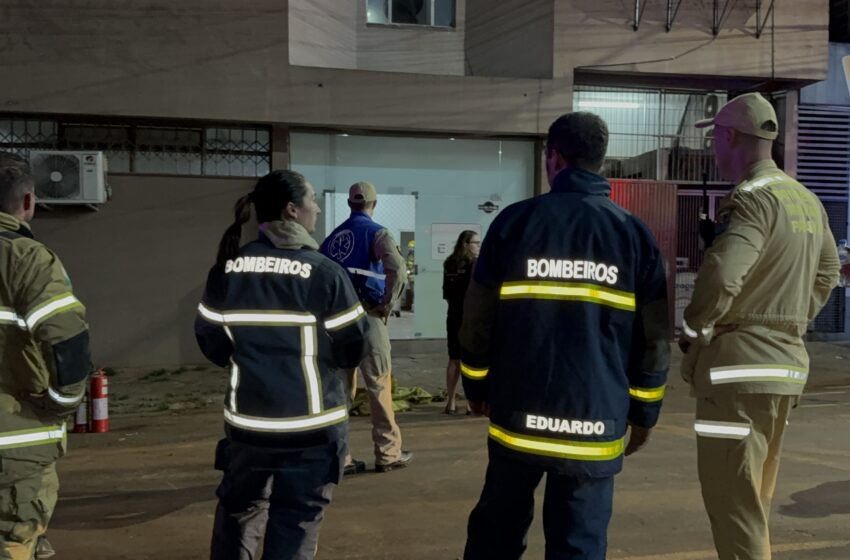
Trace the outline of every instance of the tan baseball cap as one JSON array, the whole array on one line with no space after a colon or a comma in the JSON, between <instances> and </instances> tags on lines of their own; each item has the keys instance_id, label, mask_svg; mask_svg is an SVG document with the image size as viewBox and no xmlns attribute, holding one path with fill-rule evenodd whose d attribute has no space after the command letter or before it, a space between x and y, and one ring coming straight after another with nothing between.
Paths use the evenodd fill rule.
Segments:
<instances>
[{"instance_id":1,"label":"tan baseball cap","mask_svg":"<svg viewBox=\"0 0 850 560\"><path fill-rule=\"evenodd\" d=\"M778 135L778 120L772 105L759 93L748 93L734 98L725 104L713 118L699 121L694 125L699 128L717 125L731 128L743 133L770 140L776 139Z\"/></svg>"},{"instance_id":2,"label":"tan baseball cap","mask_svg":"<svg viewBox=\"0 0 850 560\"><path fill-rule=\"evenodd\" d=\"M375 186L371 183L365 181L361 181L354 184L350 187L348 200L353 203L372 202L377 201L377 192Z\"/></svg>"}]
</instances>

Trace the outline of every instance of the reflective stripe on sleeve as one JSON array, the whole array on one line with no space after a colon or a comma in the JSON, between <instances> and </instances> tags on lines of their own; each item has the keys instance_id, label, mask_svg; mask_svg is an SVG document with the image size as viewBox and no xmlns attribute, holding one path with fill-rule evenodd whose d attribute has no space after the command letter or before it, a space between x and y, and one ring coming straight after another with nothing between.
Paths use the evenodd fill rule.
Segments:
<instances>
[{"instance_id":1,"label":"reflective stripe on sleeve","mask_svg":"<svg viewBox=\"0 0 850 560\"><path fill-rule=\"evenodd\" d=\"M808 371L804 369L791 366L754 365L750 366L736 366L710 369L710 382L715 385L731 383L748 382L781 382L801 385L807 383Z\"/></svg>"},{"instance_id":2,"label":"reflective stripe on sleeve","mask_svg":"<svg viewBox=\"0 0 850 560\"><path fill-rule=\"evenodd\" d=\"M66 406L72 406L80 402L85 394L85 387L77 396L67 397L56 391L52 388L48 388L48 394L51 399L55 402L61 405Z\"/></svg>"},{"instance_id":3,"label":"reflective stripe on sleeve","mask_svg":"<svg viewBox=\"0 0 850 560\"><path fill-rule=\"evenodd\" d=\"M225 409L224 414L225 420L230 424L236 427L252 431L267 432L296 432L316 429L343 422L348 418L347 408L343 406L328 410L320 414L291 418L263 418L238 414Z\"/></svg>"},{"instance_id":4,"label":"reflective stripe on sleeve","mask_svg":"<svg viewBox=\"0 0 850 560\"><path fill-rule=\"evenodd\" d=\"M203 303L200 303L198 307L198 311L201 316L208 321L217 324L223 324L223 318L222 314L205 306Z\"/></svg>"},{"instance_id":5,"label":"reflective stripe on sleeve","mask_svg":"<svg viewBox=\"0 0 850 560\"><path fill-rule=\"evenodd\" d=\"M355 322L366 313L365 312L361 304L358 303L352 308L342 313L336 315L326 320L324 324L327 330L337 330Z\"/></svg>"},{"instance_id":6,"label":"reflective stripe on sleeve","mask_svg":"<svg viewBox=\"0 0 850 560\"><path fill-rule=\"evenodd\" d=\"M656 402L662 400L666 391L666 386L662 386L657 388L644 388L631 386L629 389L629 393L631 397L637 400L645 402Z\"/></svg>"},{"instance_id":7,"label":"reflective stripe on sleeve","mask_svg":"<svg viewBox=\"0 0 850 560\"><path fill-rule=\"evenodd\" d=\"M27 325L30 330L35 330L39 323L45 319L52 316L69 310L78 307L82 307L82 304L71 293L64 293L49 300L35 307L27 316L25 320Z\"/></svg>"},{"instance_id":8,"label":"reflective stripe on sleeve","mask_svg":"<svg viewBox=\"0 0 850 560\"><path fill-rule=\"evenodd\" d=\"M683 320L682 329L687 337L695 339L699 337L699 333L688 325L686 321ZM707 338L711 335L713 331L713 327L706 327L700 330L703 337Z\"/></svg>"},{"instance_id":9,"label":"reflective stripe on sleeve","mask_svg":"<svg viewBox=\"0 0 850 560\"><path fill-rule=\"evenodd\" d=\"M608 306L628 311L634 311L636 307L635 294L592 284L557 282L524 282L509 282L502 285L500 292L501 299L544 299L574 301L581 301Z\"/></svg>"},{"instance_id":10,"label":"reflective stripe on sleeve","mask_svg":"<svg viewBox=\"0 0 850 560\"><path fill-rule=\"evenodd\" d=\"M351 274L370 277L382 280L386 280L386 275L377 273L370 270L362 269L358 268L348 267L347 269Z\"/></svg>"},{"instance_id":11,"label":"reflective stripe on sleeve","mask_svg":"<svg viewBox=\"0 0 850 560\"><path fill-rule=\"evenodd\" d=\"M18 315L12 310L8 308L0 308L0 324L12 324L24 329L28 328L25 320Z\"/></svg>"},{"instance_id":12,"label":"reflective stripe on sleeve","mask_svg":"<svg viewBox=\"0 0 850 560\"><path fill-rule=\"evenodd\" d=\"M489 427L489 436L501 444L507 447L521 452L552 457L589 461L599 461L616 459L623 453L625 446L623 437L617 440L604 442L586 441L569 441L515 434L491 423Z\"/></svg>"},{"instance_id":13,"label":"reflective stripe on sleeve","mask_svg":"<svg viewBox=\"0 0 850 560\"><path fill-rule=\"evenodd\" d=\"M474 368L462 362L461 361L460 367L462 375L468 378L475 380L482 380L486 378L488 374L489 370L488 368Z\"/></svg>"},{"instance_id":14,"label":"reflective stripe on sleeve","mask_svg":"<svg viewBox=\"0 0 850 560\"><path fill-rule=\"evenodd\" d=\"M740 440L748 436L751 432L750 424L742 423L700 420L694 422L694 428L698 436L717 438Z\"/></svg>"},{"instance_id":15,"label":"reflective stripe on sleeve","mask_svg":"<svg viewBox=\"0 0 850 560\"><path fill-rule=\"evenodd\" d=\"M61 425L55 425L32 429L0 433L0 449L7 449L49 444L56 443L63 441L66 435L65 424Z\"/></svg>"}]
</instances>

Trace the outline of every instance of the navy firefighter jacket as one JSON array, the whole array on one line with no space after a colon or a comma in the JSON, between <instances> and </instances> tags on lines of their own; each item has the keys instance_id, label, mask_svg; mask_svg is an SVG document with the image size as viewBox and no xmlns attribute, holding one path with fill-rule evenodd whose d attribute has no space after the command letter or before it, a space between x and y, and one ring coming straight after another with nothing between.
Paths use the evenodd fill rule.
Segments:
<instances>
[{"instance_id":1,"label":"navy firefighter jacket","mask_svg":"<svg viewBox=\"0 0 850 560\"><path fill-rule=\"evenodd\" d=\"M490 405L489 450L566 475L601 477L614 475L621 470L627 424L654 427L659 414L669 365L669 327L665 266L652 234L640 220L610 200L610 186L603 177L583 170L567 169L557 175L551 192L507 207L496 217L485 238L465 303L461 336L463 381L466 397Z\"/></svg>"},{"instance_id":2,"label":"navy firefighter jacket","mask_svg":"<svg viewBox=\"0 0 850 560\"><path fill-rule=\"evenodd\" d=\"M230 439L254 445L281 448L298 448L328 444L343 439L347 433L347 398L338 368L355 368L368 350L365 339L368 326L363 308L345 272L340 266L317 251L318 246L302 227L292 222L280 221L263 224L259 239L240 248L236 257L212 268L198 313L195 330L199 346L209 360L229 370L229 384L224 404L225 428Z\"/></svg>"}]
</instances>

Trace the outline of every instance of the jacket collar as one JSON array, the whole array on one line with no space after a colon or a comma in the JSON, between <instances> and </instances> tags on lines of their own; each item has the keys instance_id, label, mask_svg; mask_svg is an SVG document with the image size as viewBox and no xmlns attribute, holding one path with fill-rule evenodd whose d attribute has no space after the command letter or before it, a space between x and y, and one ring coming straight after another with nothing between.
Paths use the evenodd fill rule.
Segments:
<instances>
[{"instance_id":1,"label":"jacket collar","mask_svg":"<svg viewBox=\"0 0 850 560\"><path fill-rule=\"evenodd\" d=\"M9 231L30 238L34 237L30 228L27 224L6 213L0 212L0 230Z\"/></svg>"},{"instance_id":2,"label":"jacket collar","mask_svg":"<svg viewBox=\"0 0 850 560\"><path fill-rule=\"evenodd\" d=\"M774 173L779 171L779 169L775 162L771 159L767 159L758 162L749 169L744 182L751 181L769 173Z\"/></svg>"},{"instance_id":3,"label":"jacket collar","mask_svg":"<svg viewBox=\"0 0 850 560\"><path fill-rule=\"evenodd\" d=\"M363 211L352 211L350 217L351 218L364 218L370 221L373 221L372 217L367 213Z\"/></svg>"},{"instance_id":4,"label":"jacket collar","mask_svg":"<svg viewBox=\"0 0 850 560\"><path fill-rule=\"evenodd\" d=\"M319 248L318 244L307 231L303 226L291 220L278 220L261 224L259 228L261 237L268 239L275 247L287 249L299 249L303 247L315 250Z\"/></svg>"},{"instance_id":5,"label":"jacket collar","mask_svg":"<svg viewBox=\"0 0 850 560\"><path fill-rule=\"evenodd\" d=\"M609 196L611 189L610 185L605 178L597 174L582 169L574 168L566 168L557 174L551 188L552 192L572 192L589 194L594 195Z\"/></svg>"}]
</instances>

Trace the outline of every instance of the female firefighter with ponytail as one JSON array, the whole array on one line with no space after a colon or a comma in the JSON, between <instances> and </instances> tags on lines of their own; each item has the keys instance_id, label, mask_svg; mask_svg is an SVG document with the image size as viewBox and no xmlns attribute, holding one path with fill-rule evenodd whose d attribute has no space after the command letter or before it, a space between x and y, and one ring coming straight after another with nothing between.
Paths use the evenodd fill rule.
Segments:
<instances>
[{"instance_id":1,"label":"female firefighter with ponytail","mask_svg":"<svg viewBox=\"0 0 850 560\"><path fill-rule=\"evenodd\" d=\"M355 367L366 353L364 337L367 327L363 309L344 269L317 251L318 245L311 237L319 211L312 185L293 171L274 171L260 179L251 193L240 198L235 206L235 220L221 239L217 261L210 271L194 329L200 347L210 361L228 370L229 386L224 401L225 436L216 449L216 468L223 471L213 532L211 558L215 560L239 560L255 557L259 544L263 539L263 558L286 559L313 559L317 547L319 526L332 491L341 478L347 443L347 399L338 369ZM252 206L260 225L258 239L240 247L241 227L250 220Z\"/></svg>"}]
</instances>

